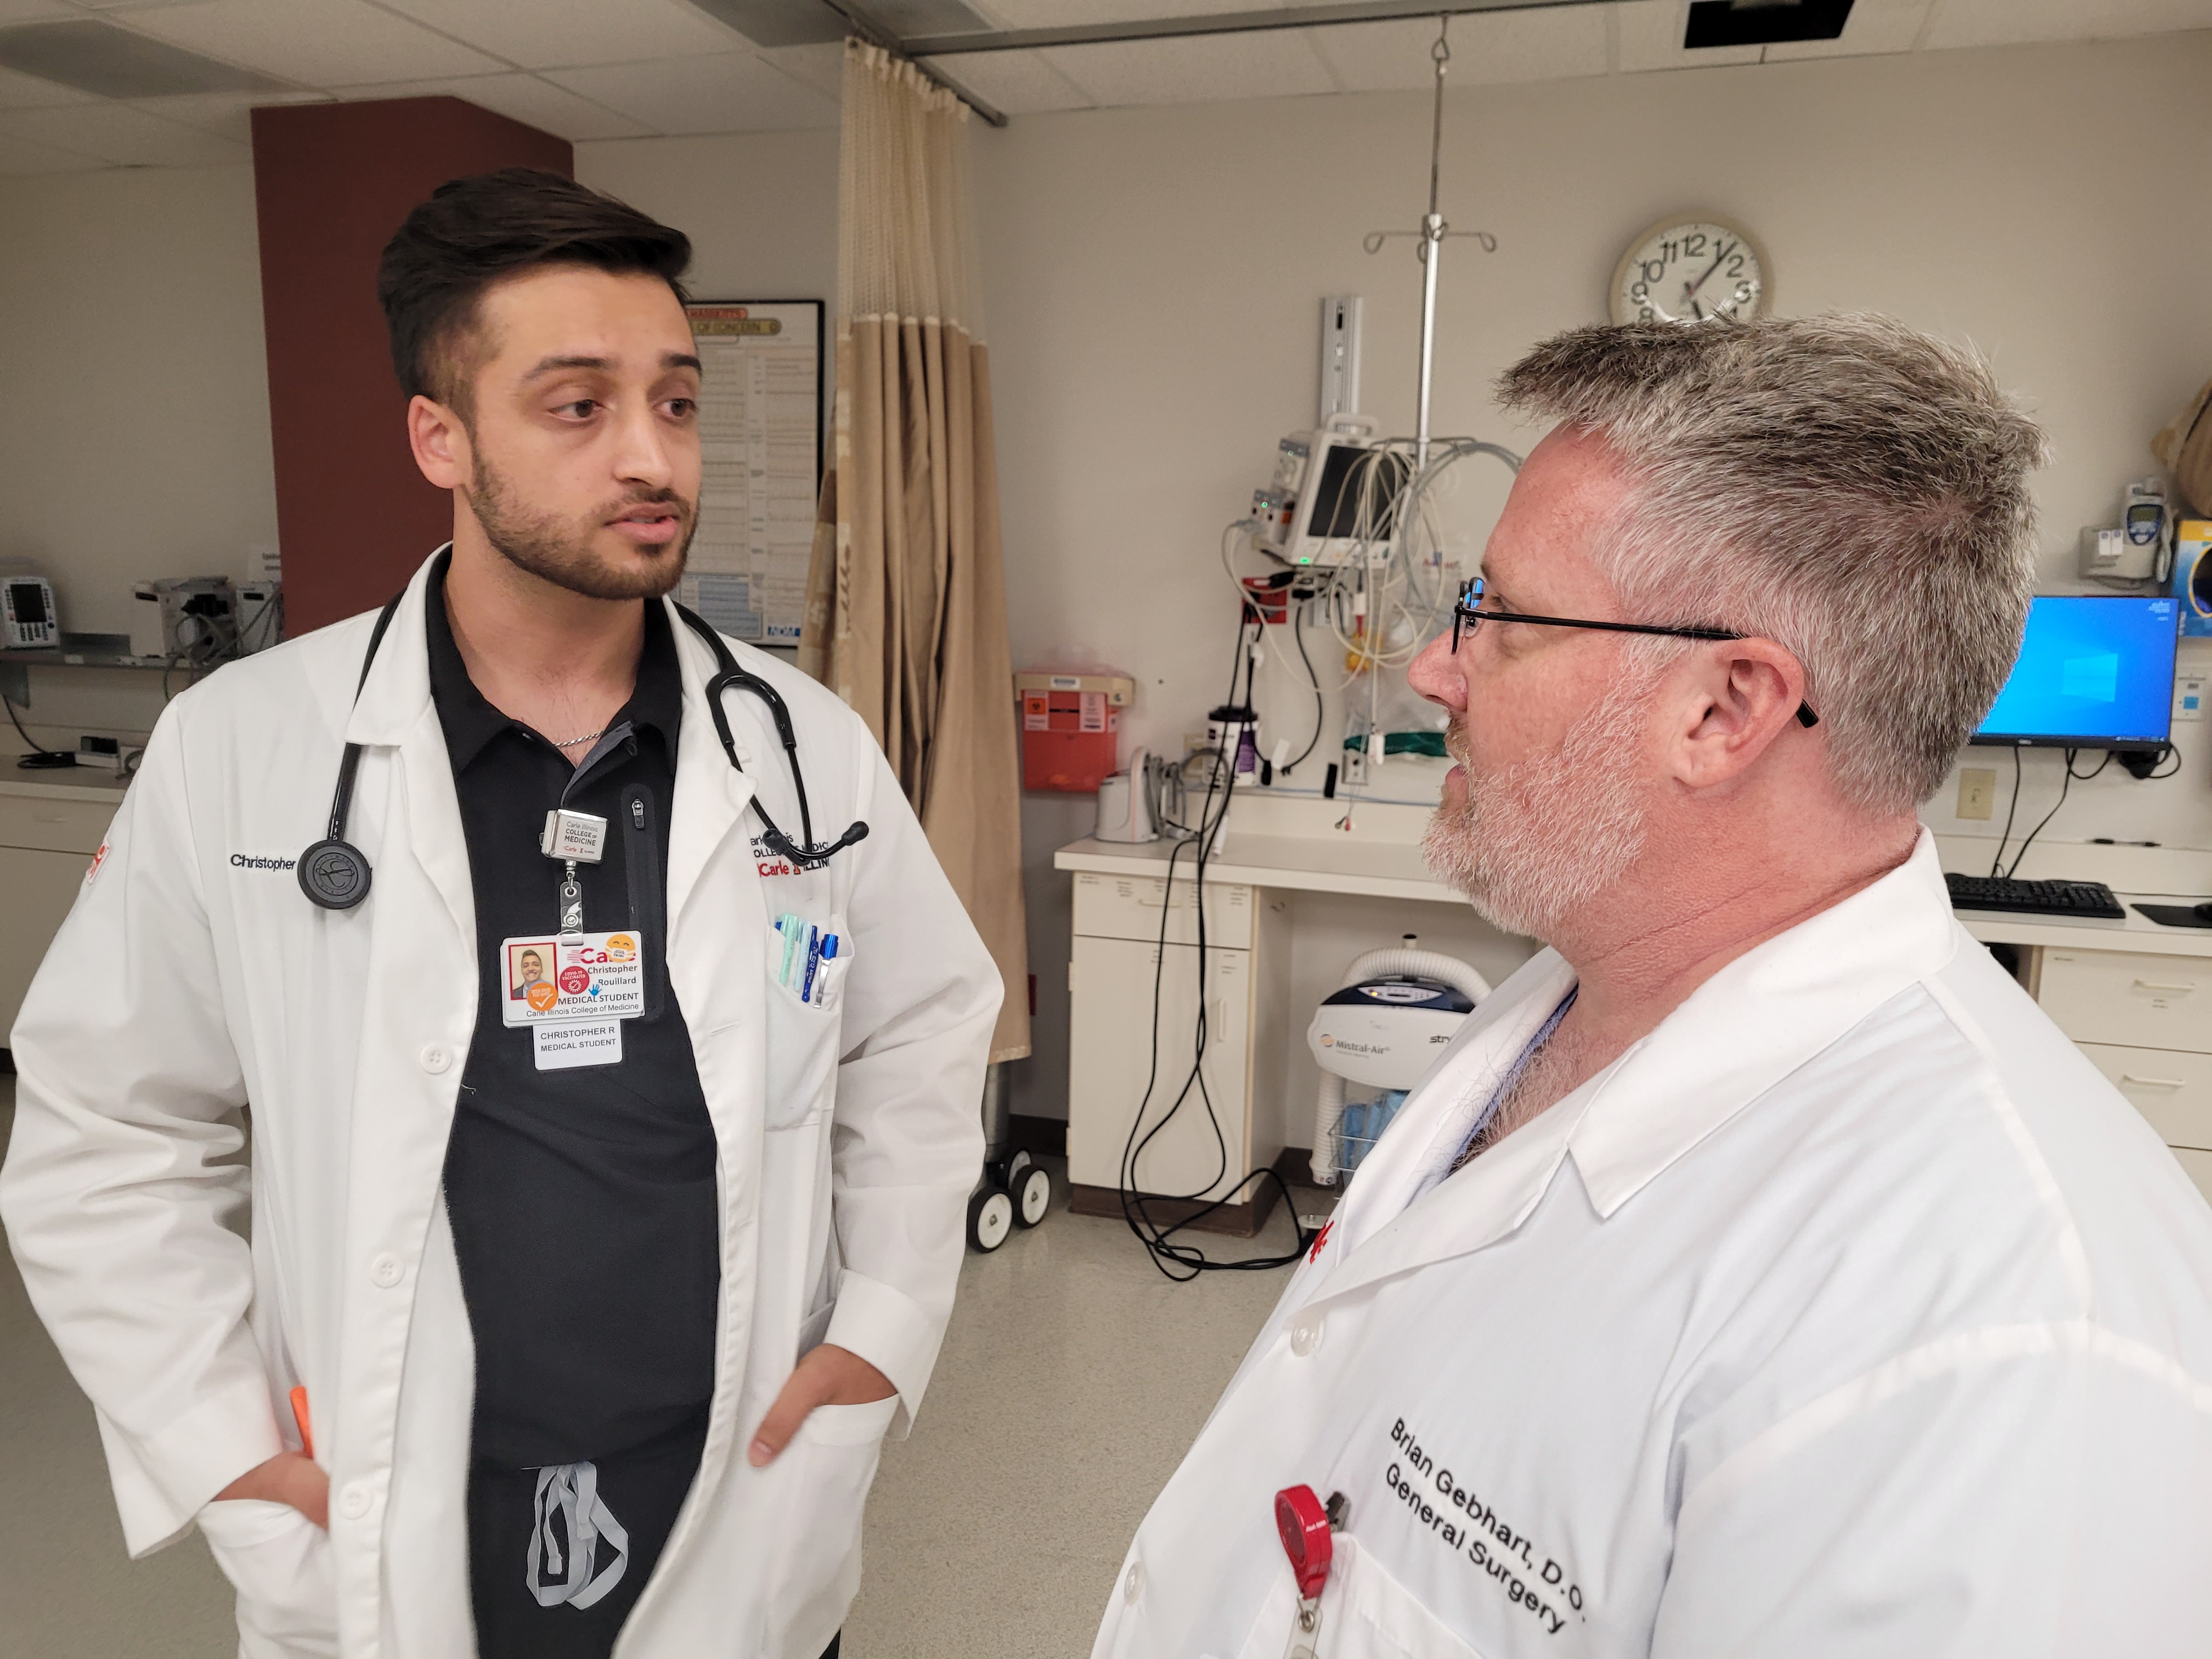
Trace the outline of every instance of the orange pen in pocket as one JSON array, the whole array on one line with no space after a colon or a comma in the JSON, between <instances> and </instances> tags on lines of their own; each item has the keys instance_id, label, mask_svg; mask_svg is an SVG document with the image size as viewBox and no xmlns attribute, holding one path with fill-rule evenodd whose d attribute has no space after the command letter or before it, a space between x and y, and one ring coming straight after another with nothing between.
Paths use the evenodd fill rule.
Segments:
<instances>
[{"instance_id":1,"label":"orange pen in pocket","mask_svg":"<svg viewBox=\"0 0 2212 1659\"><path fill-rule=\"evenodd\" d=\"M301 1440L303 1453L313 1459L313 1454L307 1391L302 1385L292 1388L289 1392L290 1405Z\"/></svg>"}]
</instances>

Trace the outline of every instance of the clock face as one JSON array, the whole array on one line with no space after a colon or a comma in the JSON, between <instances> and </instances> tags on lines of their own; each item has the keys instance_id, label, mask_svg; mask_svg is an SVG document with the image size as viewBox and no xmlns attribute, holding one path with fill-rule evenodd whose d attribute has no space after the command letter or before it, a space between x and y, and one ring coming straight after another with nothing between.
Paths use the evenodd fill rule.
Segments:
<instances>
[{"instance_id":1,"label":"clock face","mask_svg":"<svg viewBox=\"0 0 2212 1659\"><path fill-rule=\"evenodd\" d=\"M1615 322L1747 319L1764 311L1769 279L1764 258L1748 234L1726 222L1706 216L1670 221L1652 228L1632 245L1616 269L1610 297L1611 313Z\"/></svg>"}]
</instances>

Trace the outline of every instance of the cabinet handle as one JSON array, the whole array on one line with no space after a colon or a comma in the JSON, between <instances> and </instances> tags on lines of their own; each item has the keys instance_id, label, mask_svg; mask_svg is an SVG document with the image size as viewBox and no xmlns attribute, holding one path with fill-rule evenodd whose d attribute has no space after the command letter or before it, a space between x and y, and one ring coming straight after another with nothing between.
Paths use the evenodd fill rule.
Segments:
<instances>
[{"instance_id":1,"label":"cabinet handle","mask_svg":"<svg viewBox=\"0 0 2212 1659\"><path fill-rule=\"evenodd\" d=\"M2186 1086L2185 1080L2138 1077L2124 1071L2120 1079L2123 1085L2130 1085L2166 1089L2178 1089Z\"/></svg>"},{"instance_id":2,"label":"cabinet handle","mask_svg":"<svg viewBox=\"0 0 2212 1659\"><path fill-rule=\"evenodd\" d=\"M2150 981L2138 978L2134 981L2137 988L2155 992L2186 994L2197 988L2195 982L2172 983Z\"/></svg>"}]
</instances>

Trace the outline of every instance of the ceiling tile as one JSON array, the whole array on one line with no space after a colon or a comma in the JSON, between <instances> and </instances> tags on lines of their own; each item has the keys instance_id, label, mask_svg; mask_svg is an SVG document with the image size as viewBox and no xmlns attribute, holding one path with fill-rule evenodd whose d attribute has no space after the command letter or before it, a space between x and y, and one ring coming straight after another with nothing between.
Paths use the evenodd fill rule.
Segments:
<instances>
[{"instance_id":1,"label":"ceiling tile","mask_svg":"<svg viewBox=\"0 0 2212 1659\"><path fill-rule=\"evenodd\" d=\"M192 127L242 144L251 144L251 110L257 106L329 101L328 94L307 91L286 94L199 94L131 100L131 106L151 115Z\"/></svg>"},{"instance_id":2,"label":"ceiling tile","mask_svg":"<svg viewBox=\"0 0 2212 1659\"><path fill-rule=\"evenodd\" d=\"M970 0L974 9L1007 29L1079 27L1231 12L1283 9L1283 0ZM1289 0L1289 4L1314 3L1316 0Z\"/></svg>"},{"instance_id":3,"label":"ceiling tile","mask_svg":"<svg viewBox=\"0 0 2212 1659\"><path fill-rule=\"evenodd\" d=\"M109 165L95 158L78 155L0 133L0 176L16 176L94 170Z\"/></svg>"},{"instance_id":4,"label":"ceiling tile","mask_svg":"<svg viewBox=\"0 0 2212 1659\"><path fill-rule=\"evenodd\" d=\"M1094 100L1057 72L1041 54L1034 52L1004 52L950 56L927 60L979 97L1007 115L1024 115L1091 107Z\"/></svg>"},{"instance_id":5,"label":"ceiling tile","mask_svg":"<svg viewBox=\"0 0 2212 1659\"><path fill-rule=\"evenodd\" d=\"M839 119L838 105L750 53L736 53L547 72L546 78L642 122L653 131L672 135L834 127Z\"/></svg>"},{"instance_id":6,"label":"ceiling tile","mask_svg":"<svg viewBox=\"0 0 2212 1659\"><path fill-rule=\"evenodd\" d=\"M0 109L43 106L95 101L95 95L11 70L0 67Z\"/></svg>"},{"instance_id":7,"label":"ceiling tile","mask_svg":"<svg viewBox=\"0 0 2212 1659\"><path fill-rule=\"evenodd\" d=\"M1856 0L1840 37L1832 40L1778 43L1765 47L1764 60L1770 63L1817 58L1905 52L1913 49L1937 0Z\"/></svg>"},{"instance_id":8,"label":"ceiling tile","mask_svg":"<svg viewBox=\"0 0 2212 1659\"><path fill-rule=\"evenodd\" d=\"M251 161L251 149L197 129L162 119L123 103L106 102L45 109L0 112L0 132L123 165L163 167L213 166Z\"/></svg>"},{"instance_id":9,"label":"ceiling tile","mask_svg":"<svg viewBox=\"0 0 2212 1659\"><path fill-rule=\"evenodd\" d=\"M2204 0L1940 0L1923 44L1931 48L2115 38L2212 27L2212 4Z\"/></svg>"},{"instance_id":10,"label":"ceiling tile","mask_svg":"<svg viewBox=\"0 0 2212 1659\"><path fill-rule=\"evenodd\" d=\"M1285 31L1050 48L1039 54L1099 106L1144 106L1326 93L1334 90L1327 70L1301 32Z\"/></svg>"},{"instance_id":11,"label":"ceiling tile","mask_svg":"<svg viewBox=\"0 0 2212 1659\"><path fill-rule=\"evenodd\" d=\"M1450 49L1446 86L1499 84L1604 75L1607 68L1606 14L1602 6L1589 5L1462 15L1453 18L1447 38ZM1387 22L1319 27L1306 33L1344 91L1426 88L1433 84L1432 48L1439 32L1436 18L1420 18Z\"/></svg>"},{"instance_id":12,"label":"ceiling tile","mask_svg":"<svg viewBox=\"0 0 2212 1659\"><path fill-rule=\"evenodd\" d=\"M748 45L735 31L679 0L380 0L380 4L524 68L570 67L741 50Z\"/></svg>"},{"instance_id":13,"label":"ceiling tile","mask_svg":"<svg viewBox=\"0 0 2212 1659\"><path fill-rule=\"evenodd\" d=\"M1618 22L1619 67L1623 72L1674 69L1714 64L1754 64L1760 60L1759 46L1705 48L1686 52L1682 44L1686 31L1688 0L1626 0L1613 8Z\"/></svg>"},{"instance_id":14,"label":"ceiling tile","mask_svg":"<svg viewBox=\"0 0 2212 1659\"><path fill-rule=\"evenodd\" d=\"M649 135L654 129L533 76L519 74L390 83L346 88L348 100L437 95L452 95L573 142Z\"/></svg>"},{"instance_id":15,"label":"ceiling tile","mask_svg":"<svg viewBox=\"0 0 2212 1659\"><path fill-rule=\"evenodd\" d=\"M835 100L842 98L844 48L842 41L761 49L757 54L794 78Z\"/></svg>"},{"instance_id":16,"label":"ceiling tile","mask_svg":"<svg viewBox=\"0 0 2212 1659\"><path fill-rule=\"evenodd\" d=\"M311 87L325 88L500 71L507 64L361 0L204 0L200 3L119 15L118 20L176 44Z\"/></svg>"}]
</instances>

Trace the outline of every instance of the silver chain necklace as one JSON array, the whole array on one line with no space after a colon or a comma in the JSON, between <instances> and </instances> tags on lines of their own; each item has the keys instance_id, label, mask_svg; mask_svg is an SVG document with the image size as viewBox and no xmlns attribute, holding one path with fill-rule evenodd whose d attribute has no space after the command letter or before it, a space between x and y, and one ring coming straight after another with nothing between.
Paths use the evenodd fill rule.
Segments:
<instances>
[{"instance_id":1,"label":"silver chain necklace","mask_svg":"<svg viewBox=\"0 0 2212 1659\"><path fill-rule=\"evenodd\" d=\"M554 746L562 750L592 741L605 736L611 728L602 729L557 743Z\"/></svg>"}]
</instances>

